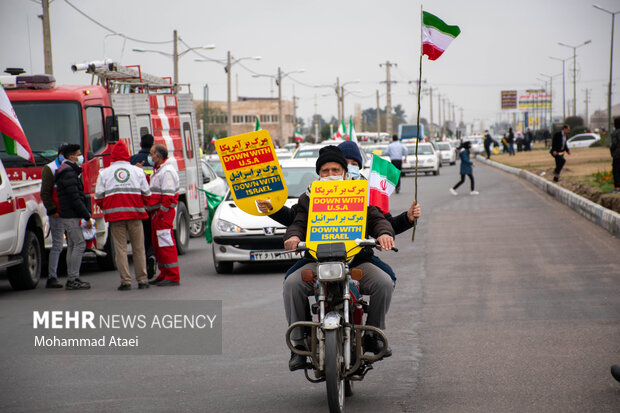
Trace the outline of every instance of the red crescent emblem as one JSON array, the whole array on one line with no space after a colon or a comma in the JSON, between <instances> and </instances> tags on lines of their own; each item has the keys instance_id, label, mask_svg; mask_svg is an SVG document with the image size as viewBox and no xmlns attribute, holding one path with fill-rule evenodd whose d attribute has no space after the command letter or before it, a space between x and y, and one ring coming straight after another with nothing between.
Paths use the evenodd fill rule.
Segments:
<instances>
[{"instance_id":1,"label":"red crescent emblem","mask_svg":"<svg viewBox=\"0 0 620 413\"><path fill-rule=\"evenodd\" d=\"M388 180L384 179L380 181L380 186L383 191L385 191L387 187L387 181Z\"/></svg>"}]
</instances>

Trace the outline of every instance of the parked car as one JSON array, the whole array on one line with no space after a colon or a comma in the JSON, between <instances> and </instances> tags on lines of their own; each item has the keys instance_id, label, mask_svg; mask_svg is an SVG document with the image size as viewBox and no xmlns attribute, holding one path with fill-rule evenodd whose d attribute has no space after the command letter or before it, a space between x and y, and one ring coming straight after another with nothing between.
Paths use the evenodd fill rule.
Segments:
<instances>
[{"instance_id":1,"label":"parked car","mask_svg":"<svg viewBox=\"0 0 620 413\"><path fill-rule=\"evenodd\" d=\"M212 224L213 241L212 248L213 260L216 272L221 274L233 272L235 262L260 262L290 260L296 260L301 258L301 254L284 250L283 238L286 228L267 216L256 216L245 213L235 205L229 191L225 199L216 210ZM287 185L289 198L285 205L289 207L297 203L298 198L317 177L314 161L300 161L295 159L281 162L284 178Z\"/></svg>"},{"instance_id":2,"label":"parked car","mask_svg":"<svg viewBox=\"0 0 620 413\"><path fill-rule=\"evenodd\" d=\"M469 136L465 138L463 138L463 142L469 141L471 143L471 147L470 151L474 154L480 153L484 152L484 137L478 136Z\"/></svg>"},{"instance_id":3,"label":"parked car","mask_svg":"<svg viewBox=\"0 0 620 413\"><path fill-rule=\"evenodd\" d=\"M211 158L207 160L206 161L207 164L213 169L217 176L225 180L226 179L224 171L220 161L218 157L214 157L216 158Z\"/></svg>"},{"instance_id":4,"label":"parked car","mask_svg":"<svg viewBox=\"0 0 620 413\"><path fill-rule=\"evenodd\" d=\"M419 143L417 152L418 160L418 172L422 172L426 173L431 172L435 175L439 175L439 170L441 163L431 143ZM403 176L407 173L414 173L416 165L416 144L410 145L409 144L404 146L406 147L408 152L407 160L403 162L401 172Z\"/></svg>"},{"instance_id":5,"label":"parked car","mask_svg":"<svg viewBox=\"0 0 620 413\"><path fill-rule=\"evenodd\" d=\"M289 159L293 156L293 153L287 149L276 149L276 155L278 159L278 160L282 160Z\"/></svg>"},{"instance_id":6,"label":"parked car","mask_svg":"<svg viewBox=\"0 0 620 413\"><path fill-rule=\"evenodd\" d=\"M583 148L590 147L594 143L600 140L600 135L593 133L582 133L584 134L579 134L572 137L568 139L567 144L568 148Z\"/></svg>"},{"instance_id":7,"label":"parked car","mask_svg":"<svg viewBox=\"0 0 620 413\"><path fill-rule=\"evenodd\" d=\"M228 186L225 179L219 177L207 161L203 160L201 162L203 182L202 189L221 196L225 196L228 190ZM207 202L204 193L200 192L199 196L204 204L205 213L205 217L204 221L195 221L190 224L190 237L198 237L203 234L208 213Z\"/></svg>"},{"instance_id":8,"label":"parked car","mask_svg":"<svg viewBox=\"0 0 620 413\"><path fill-rule=\"evenodd\" d=\"M436 145L437 150L440 154L441 162L448 163L453 166L456 162L456 150L447 142L437 142Z\"/></svg>"}]
</instances>

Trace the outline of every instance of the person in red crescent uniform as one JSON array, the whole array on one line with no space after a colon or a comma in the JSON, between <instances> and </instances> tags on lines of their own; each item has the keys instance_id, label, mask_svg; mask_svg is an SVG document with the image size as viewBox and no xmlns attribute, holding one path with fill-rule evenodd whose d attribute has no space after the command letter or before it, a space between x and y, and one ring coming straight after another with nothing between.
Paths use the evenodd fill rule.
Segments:
<instances>
[{"instance_id":1,"label":"person in red crescent uniform","mask_svg":"<svg viewBox=\"0 0 620 413\"><path fill-rule=\"evenodd\" d=\"M129 150L123 141L118 141L111 150L111 162L110 166L100 171L97 181L95 195L95 200L104 213L104 218L108 222L114 248L116 265L121 277L120 291L130 290L132 278L129 269L127 255L127 238L128 234L132 246L134 266L139 289L148 288L144 239L142 220L148 217L145 206L150 195L150 191L145 174L141 168L130 164Z\"/></svg>"},{"instance_id":2,"label":"person in red crescent uniform","mask_svg":"<svg viewBox=\"0 0 620 413\"><path fill-rule=\"evenodd\" d=\"M164 145L158 144L151 147L150 157L154 166L150 181L151 196L146 209L151 213L152 241L160 274L150 283L160 286L178 286L180 282L180 276L177 252L173 231L173 226L175 215L175 209L178 203L179 189L179 178L175 168L168 158L168 149Z\"/></svg>"}]
</instances>

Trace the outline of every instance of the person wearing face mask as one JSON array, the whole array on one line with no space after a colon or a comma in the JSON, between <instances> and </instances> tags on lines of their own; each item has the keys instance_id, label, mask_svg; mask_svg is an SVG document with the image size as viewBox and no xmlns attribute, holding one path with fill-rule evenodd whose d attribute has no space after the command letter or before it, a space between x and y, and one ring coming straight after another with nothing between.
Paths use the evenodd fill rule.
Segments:
<instances>
[{"instance_id":1,"label":"person wearing face mask","mask_svg":"<svg viewBox=\"0 0 620 413\"><path fill-rule=\"evenodd\" d=\"M365 249L358 253L350 265L351 268L361 268L365 274L360 283L360 293L370 295L371 299L368 313L367 324L385 330L385 317L388 311L392 297L393 285L391 277L384 271L372 264L372 249ZM312 269L317 264L310 262L299 268L287 277L284 282L283 295L286 318L289 325L306 319L308 302L307 297L314 294L313 283L302 281L301 274L304 269ZM316 170L320 180L345 180L347 171L347 162L341 150L334 146L328 146L321 149L316 164ZM296 249L300 241L305 238L307 225L310 197L306 194L302 194L299 199L296 216L284 235L284 247L288 250ZM388 249L394 247L394 230L390 224L376 207L370 206L367 210L367 226L366 233L377 240L383 249ZM372 334L366 334L363 340L365 350L377 354L383 349L383 342L376 336ZM305 357L292 353L289 362L289 369L292 371L304 368L306 361ZM291 335L292 343L298 348L304 348L302 329L296 329ZM392 354L388 347L386 357Z\"/></svg>"},{"instance_id":2,"label":"person wearing face mask","mask_svg":"<svg viewBox=\"0 0 620 413\"><path fill-rule=\"evenodd\" d=\"M63 147L62 153L65 159L56 171L55 176L59 205L59 216L63 225L67 241L67 260L68 274L65 286L66 290L75 290L90 289L90 284L79 279L79 272L85 247L85 242L79 220L83 219L87 221L86 229L92 228L91 217L91 210L90 197L86 196L82 180L82 170L80 166L83 162L84 158L81 153L80 144L69 144Z\"/></svg>"},{"instance_id":3,"label":"person wearing face mask","mask_svg":"<svg viewBox=\"0 0 620 413\"><path fill-rule=\"evenodd\" d=\"M56 171L64 161L64 156L62 152L66 144L62 144L58 150L58 155L56 159L43 167L41 177L42 177L41 190L41 198L46 209L52 241L52 246L49 253L48 272L48 278L46 284L46 288L62 288L62 284L58 282L57 273L57 269L59 258L63 249L64 229L59 213L59 202L54 177Z\"/></svg>"}]
</instances>

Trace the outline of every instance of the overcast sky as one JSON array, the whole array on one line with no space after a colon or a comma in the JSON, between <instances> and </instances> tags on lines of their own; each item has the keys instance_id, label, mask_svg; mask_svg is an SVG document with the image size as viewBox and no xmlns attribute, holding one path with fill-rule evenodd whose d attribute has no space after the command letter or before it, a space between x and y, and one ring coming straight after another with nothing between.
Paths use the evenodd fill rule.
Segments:
<instances>
[{"instance_id":1,"label":"overcast sky","mask_svg":"<svg viewBox=\"0 0 620 413\"><path fill-rule=\"evenodd\" d=\"M243 61L243 65L255 72L275 75L279 65L284 72L305 69L305 73L292 75L283 81L283 97L291 99L294 88L298 101L298 115L308 119L315 112L315 95L319 113L328 119L338 111L333 88L314 88L301 85L334 84L337 76L344 82L360 79L360 83L346 86L353 93L345 97L346 115L352 114L355 103L360 103L363 109L376 106L375 90L381 91L381 106L385 106L385 69L378 64L389 60L399 65L392 70L393 88L392 103L403 105L409 120L414 118L416 101L410 81L418 78L420 45L420 1L317 0L304 2L292 0L229 0L225 1L171 0L53 0L50 12L54 73L58 83L81 84L90 82L90 75L71 73L70 64L109 57L126 65L140 64L145 72L162 76L172 76L172 59L166 56L132 52L133 48L155 49L172 53L172 44L148 45L114 36L73 9L67 1L113 31L141 40L169 41L175 28L189 46L216 44L216 49L200 53L216 59L224 59L229 49L235 58L260 55L261 61ZM572 58L572 49L559 46L558 41L577 46L587 40L593 42L577 50L577 113L585 114L585 89L590 89L589 113L606 107L606 91L609 74L611 16L593 8L593 3L612 11L620 11L620 2L616 0L473 0L465 1L436 0L425 3L424 8L449 24L461 27L461 34L437 61L423 60L423 79L463 111L464 122L494 121L500 117L500 90L541 87L540 73L555 75L553 87L555 116L562 113L562 64L548 57ZM42 31L40 22L41 6L37 0L0 0L0 67L23 67L30 73L43 73ZM208 84L211 100L226 100L226 76L221 64L194 62L198 56L190 52L179 59L180 82L191 84L195 99L202 99L204 83ZM237 64L233 69L233 96L271 96L271 83L269 78L254 78L250 72ZM617 20L614 60L614 104L619 102L620 57ZM572 59L566 63L566 99L572 98ZM422 102L422 117L429 117L429 98L424 96ZM437 121L437 99L433 113ZM180 53L187 48L180 44Z\"/></svg>"}]
</instances>

